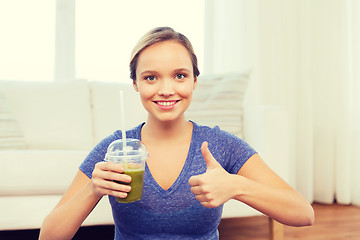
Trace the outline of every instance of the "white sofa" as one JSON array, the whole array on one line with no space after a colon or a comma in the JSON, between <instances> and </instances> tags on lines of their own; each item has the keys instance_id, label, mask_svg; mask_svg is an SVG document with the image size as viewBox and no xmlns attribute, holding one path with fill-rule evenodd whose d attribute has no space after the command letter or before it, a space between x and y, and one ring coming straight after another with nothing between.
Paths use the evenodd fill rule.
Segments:
<instances>
[{"instance_id":1,"label":"white sofa","mask_svg":"<svg viewBox=\"0 0 360 240\"><path fill-rule=\"evenodd\" d=\"M44 218L56 204L72 180L80 164L95 144L121 126L119 89L124 89L126 129L135 126L146 119L146 113L142 106L137 93L133 89L130 83L112 83L90 82L83 80L71 80L73 81L54 82L0 81L0 104L7 105L7 118L12 117L11 128L18 127L22 135L16 137L16 144L0 148L0 162L1 166L0 183L0 230L39 228ZM241 136L263 155L266 162L286 179L288 174L286 144L286 120L283 109L272 106L242 106L249 74L231 74L222 76L200 77L198 88L195 92L188 118L200 123L214 124L218 121L220 126ZM111 210L105 196L82 225L93 225L112 224ZM239 202L230 202L225 205L223 217L233 217L255 215L260 213ZM221 104L220 109L216 102L231 101L233 105Z\"/></svg>"}]
</instances>

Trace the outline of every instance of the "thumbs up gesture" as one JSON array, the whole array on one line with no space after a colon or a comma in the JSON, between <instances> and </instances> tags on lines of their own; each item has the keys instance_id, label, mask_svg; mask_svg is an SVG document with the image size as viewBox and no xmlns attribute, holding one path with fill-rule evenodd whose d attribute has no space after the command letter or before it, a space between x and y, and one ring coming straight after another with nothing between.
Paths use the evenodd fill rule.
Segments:
<instances>
[{"instance_id":1,"label":"thumbs up gesture","mask_svg":"<svg viewBox=\"0 0 360 240\"><path fill-rule=\"evenodd\" d=\"M208 143L204 142L201 147L201 151L207 165L207 169L205 173L197 176L193 176L189 179L189 183L192 187L191 188L191 193L195 194L195 198L204 206L210 208L214 208L219 206L231 199L234 194L231 188L232 175L225 171L222 167L216 160L213 156L208 148Z\"/></svg>"}]
</instances>

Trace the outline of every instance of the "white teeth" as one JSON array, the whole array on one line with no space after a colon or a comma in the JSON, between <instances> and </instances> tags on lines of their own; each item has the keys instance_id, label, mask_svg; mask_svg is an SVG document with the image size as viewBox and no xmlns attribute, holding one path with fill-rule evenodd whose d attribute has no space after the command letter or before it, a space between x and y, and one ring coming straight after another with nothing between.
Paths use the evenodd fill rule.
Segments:
<instances>
[{"instance_id":1,"label":"white teeth","mask_svg":"<svg viewBox=\"0 0 360 240\"><path fill-rule=\"evenodd\" d=\"M170 106L174 104L175 104L176 101L174 101L168 102L170 101L164 102L159 102L161 101L157 102L159 105L164 106Z\"/></svg>"}]
</instances>

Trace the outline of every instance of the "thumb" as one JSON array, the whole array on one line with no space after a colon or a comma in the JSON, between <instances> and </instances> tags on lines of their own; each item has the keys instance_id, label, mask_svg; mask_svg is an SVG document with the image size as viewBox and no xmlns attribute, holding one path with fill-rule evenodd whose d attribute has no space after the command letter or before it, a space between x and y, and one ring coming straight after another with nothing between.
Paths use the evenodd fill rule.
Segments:
<instances>
[{"instance_id":1,"label":"thumb","mask_svg":"<svg viewBox=\"0 0 360 240\"><path fill-rule=\"evenodd\" d=\"M220 166L220 165L213 156L208 148L208 144L205 140L205 142L203 142L201 149L202 154L205 160L207 165L207 169L212 169Z\"/></svg>"}]
</instances>

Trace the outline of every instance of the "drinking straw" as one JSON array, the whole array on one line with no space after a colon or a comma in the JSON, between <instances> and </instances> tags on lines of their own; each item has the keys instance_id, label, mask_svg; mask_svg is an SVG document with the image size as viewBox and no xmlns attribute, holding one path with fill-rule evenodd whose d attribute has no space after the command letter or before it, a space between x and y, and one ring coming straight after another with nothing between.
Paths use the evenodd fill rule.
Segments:
<instances>
[{"instance_id":1,"label":"drinking straw","mask_svg":"<svg viewBox=\"0 0 360 240\"><path fill-rule=\"evenodd\" d=\"M122 120L121 128L123 144L124 168L127 169L128 167L127 158L126 141L126 137L125 120L124 107L123 90L120 90L120 104L121 122Z\"/></svg>"}]
</instances>

